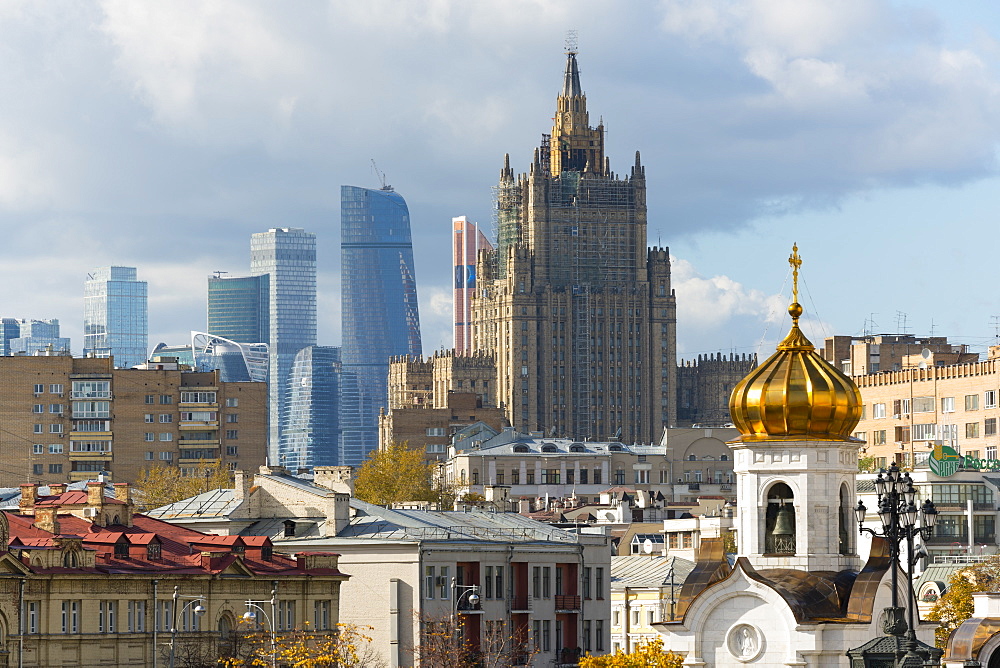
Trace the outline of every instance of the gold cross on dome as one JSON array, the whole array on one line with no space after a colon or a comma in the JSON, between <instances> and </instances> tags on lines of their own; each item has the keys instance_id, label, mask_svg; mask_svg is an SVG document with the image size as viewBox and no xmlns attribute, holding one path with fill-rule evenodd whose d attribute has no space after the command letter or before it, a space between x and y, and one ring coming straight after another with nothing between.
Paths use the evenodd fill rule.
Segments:
<instances>
[{"instance_id":1,"label":"gold cross on dome","mask_svg":"<svg viewBox=\"0 0 1000 668\"><path fill-rule=\"evenodd\" d=\"M802 264L802 260L798 253L797 244L793 244L793 251L788 260L793 270L793 302L798 304L798 276L799 268Z\"/></svg>"}]
</instances>

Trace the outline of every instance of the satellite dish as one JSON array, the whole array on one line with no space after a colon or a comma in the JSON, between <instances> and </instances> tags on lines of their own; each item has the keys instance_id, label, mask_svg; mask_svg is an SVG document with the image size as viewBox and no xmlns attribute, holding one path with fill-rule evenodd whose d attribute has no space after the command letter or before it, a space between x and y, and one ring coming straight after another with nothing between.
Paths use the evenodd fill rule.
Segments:
<instances>
[{"instance_id":1,"label":"satellite dish","mask_svg":"<svg viewBox=\"0 0 1000 668\"><path fill-rule=\"evenodd\" d=\"M653 550L653 543L650 539L646 539L643 544L643 550L645 554L651 554Z\"/></svg>"},{"instance_id":2,"label":"satellite dish","mask_svg":"<svg viewBox=\"0 0 1000 668\"><path fill-rule=\"evenodd\" d=\"M930 358L932 354L930 350L927 348L923 348L921 352L921 357L926 360Z\"/></svg>"},{"instance_id":3,"label":"satellite dish","mask_svg":"<svg viewBox=\"0 0 1000 668\"><path fill-rule=\"evenodd\" d=\"M927 368L927 363L923 361L918 364L918 368L922 370Z\"/></svg>"}]
</instances>

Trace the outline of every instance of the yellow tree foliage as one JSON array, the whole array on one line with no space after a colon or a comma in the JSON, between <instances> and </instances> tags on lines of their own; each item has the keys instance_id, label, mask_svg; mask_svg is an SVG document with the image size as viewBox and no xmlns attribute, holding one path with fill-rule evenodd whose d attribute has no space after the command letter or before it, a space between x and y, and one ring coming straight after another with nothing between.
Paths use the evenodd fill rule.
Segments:
<instances>
[{"instance_id":1,"label":"yellow tree foliage","mask_svg":"<svg viewBox=\"0 0 1000 668\"><path fill-rule=\"evenodd\" d=\"M620 649L613 655L594 656L588 655L580 659L578 668L681 668L684 659L681 655L668 651L664 651L662 639L658 637L644 643L640 643L632 652L627 653Z\"/></svg>"},{"instance_id":2,"label":"yellow tree foliage","mask_svg":"<svg viewBox=\"0 0 1000 668\"><path fill-rule=\"evenodd\" d=\"M216 466L203 463L195 467L195 476L182 476L180 468L173 466L158 465L142 471L135 483L135 501L139 511L143 512L185 499L210 490L232 487L233 479L231 472Z\"/></svg>"},{"instance_id":3,"label":"yellow tree foliage","mask_svg":"<svg viewBox=\"0 0 1000 668\"><path fill-rule=\"evenodd\" d=\"M354 487L356 497L364 501L378 505L386 505L417 500L427 501L434 500L434 492L432 488L432 465L424 460L424 453L420 450L411 448L405 443L392 443L385 449L372 451L357 474Z\"/></svg>"},{"instance_id":4,"label":"yellow tree foliage","mask_svg":"<svg viewBox=\"0 0 1000 668\"><path fill-rule=\"evenodd\" d=\"M938 600L927 616L930 621L937 621L941 624L936 631L936 643L939 647L944 648L951 633L966 620L970 618L973 612L972 593L989 592L1000 590L1000 556L994 556L987 560L956 571L949 580L947 591Z\"/></svg>"},{"instance_id":5,"label":"yellow tree foliage","mask_svg":"<svg viewBox=\"0 0 1000 668\"><path fill-rule=\"evenodd\" d=\"M372 639L366 634L369 628L352 625L337 625L336 632L311 632L307 629L299 630L276 636L272 652L271 638L268 633L257 632L241 635L241 641L231 656L220 659L219 664L225 668L269 667L275 664L297 668L384 668L385 663L371 645Z\"/></svg>"}]
</instances>

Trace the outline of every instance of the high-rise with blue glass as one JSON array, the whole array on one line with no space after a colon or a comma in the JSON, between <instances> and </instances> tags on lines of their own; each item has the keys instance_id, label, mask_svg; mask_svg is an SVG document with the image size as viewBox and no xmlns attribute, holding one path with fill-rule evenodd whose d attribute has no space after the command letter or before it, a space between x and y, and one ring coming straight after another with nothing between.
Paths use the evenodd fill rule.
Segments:
<instances>
[{"instance_id":1,"label":"high-rise with blue glass","mask_svg":"<svg viewBox=\"0 0 1000 668\"><path fill-rule=\"evenodd\" d=\"M208 278L208 290L207 333L240 343L266 343L270 337L269 320L269 274L237 277L212 276Z\"/></svg>"},{"instance_id":2,"label":"high-rise with blue glass","mask_svg":"<svg viewBox=\"0 0 1000 668\"><path fill-rule=\"evenodd\" d=\"M287 421L287 399L288 377L296 354L302 349L316 344L317 326L316 301L316 236L299 228L274 228L266 232L253 234L251 238L251 274L255 276L268 276L268 303L267 307L268 338L264 340L269 346L268 394L269 398L269 461L273 464L282 464L281 435Z\"/></svg>"},{"instance_id":3,"label":"high-rise with blue glass","mask_svg":"<svg viewBox=\"0 0 1000 668\"><path fill-rule=\"evenodd\" d=\"M338 461L339 415L340 398L341 352L340 347L310 346L299 351L295 356L289 376L288 391L288 420L282 435L281 451L284 457L283 464L291 469L335 465Z\"/></svg>"},{"instance_id":4,"label":"high-rise with blue glass","mask_svg":"<svg viewBox=\"0 0 1000 668\"><path fill-rule=\"evenodd\" d=\"M359 466L371 451L378 447L378 409L387 406L387 380L389 357L401 355L421 355L420 329L408 209L403 197L388 187L377 190L342 185L341 202L342 367L345 380L350 377L351 392L343 391L340 412L341 441L340 464Z\"/></svg>"},{"instance_id":5,"label":"high-rise with blue glass","mask_svg":"<svg viewBox=\"0 0 1000 668\"><path fill-rule=\"evenodd\" d=\"M115 368L127 368L147 362L148 330L147 297L147 282L137 280L137 270L133 267L110 266L96 269L89 275L85 283L84 308L84 355L95 357L113 357Z\"/></svg>"}]
</instances>

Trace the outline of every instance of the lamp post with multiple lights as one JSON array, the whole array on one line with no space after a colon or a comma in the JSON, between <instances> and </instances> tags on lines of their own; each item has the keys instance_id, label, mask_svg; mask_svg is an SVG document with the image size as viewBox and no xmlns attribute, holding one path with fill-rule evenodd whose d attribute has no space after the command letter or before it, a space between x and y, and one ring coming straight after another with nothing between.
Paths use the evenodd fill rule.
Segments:
<instances>
[{"instance_id":1,"label":"lamp post with multiple lights","mask_svg":"<svg viewBox=\"0 0 1000 668\"><path fill-rule=\"evenodd\" d=\"M276 631L275 627L276 617L277 593L277 581L272 581L271 598L266 600L249 600L245 601L246 611L242 616L243 620L252 623L257 623L257 612L263 615L268 624L270 633L271 659L271 664L272 668L276 668ZM270 603L270 615L265 611L261 604Z\"/></svg>"},{"instance_id":2,"label":"lamp post with multiple lights","mask_svg":"<svg viewBox=\"0 0 1000 668\"><path fill-rule=\"evenodd\" d=\"M860 532L883 538L889 543L892 578L892 607L886 609L884 629L888 634L905 637L905 653L901 656L897 653L897 666L919 666L926 660L918 654L914 615L913 570L916 559L914 555L914 538L918 536L925 541L932 535L938 512L932 501L926 499L918 510L916 503L916 491L909 473L902 472L897 463L893 462L887 471L880 471L875 481L875 485L878 501L878 512L882 525L882 532L863 526L868 509L860 500L855 510ZM905 616L898 602L897 571L896 567L900 557L900 543L906 539L907 551L907 608ZM921 521L917 526L918 515Z\"/></svg>"},{"instance_id":3,"label":"lamp post with multiple lights","mask_svg":"<svg viewBox=\"0 0 1000 668\"><path fill-rule=\"evenodd\" d=\"M170 630L171 636L169 648L169 668L175 668L175 647L177 632L177 620L179 613L182 617L185 610L194 605L192 609L193 617L191 625L197 631L198 623L198 619L205 614L206 610L202 603L204 597L201 595L181 595L179 592L179 586L175 586L173 591L171 611L171 626ZM179 599L192 599L185 604L179 611L178 606Z\"/></svg>"}]
</instances>

